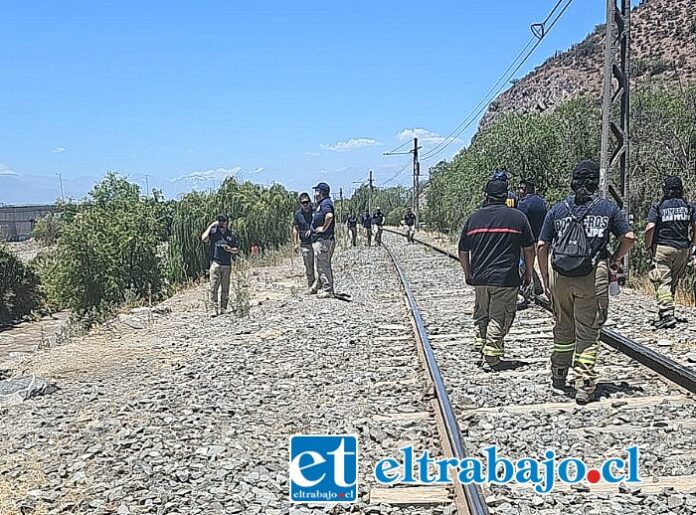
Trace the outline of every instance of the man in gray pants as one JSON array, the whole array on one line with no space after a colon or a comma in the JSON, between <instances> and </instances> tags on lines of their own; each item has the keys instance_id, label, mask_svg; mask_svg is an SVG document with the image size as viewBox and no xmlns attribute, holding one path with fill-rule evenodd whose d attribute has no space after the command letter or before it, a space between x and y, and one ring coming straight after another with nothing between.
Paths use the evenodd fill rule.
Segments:
<instances>
[{"instance_id":1,"label":"man in gray pants","mask_svg":"<svg viewBox=\"0 0 696 515\"><path fill-rule=\"evenodd\" d=\"M214 307L213 317L225 313L228 305L231 269L231 262L239 252L237 238L228 228L228 218L221 214L216 221L212 222L202 234L202 242L209 243L210 249L209 255L211 260L209 275L209 300Z\"/></svg>"},{"instance_id":2,"label":"man in gray pants","mask_svg":"<svg viewBox=\"0 0 696 515\"><path fill-rule=\"evenodd\" d=\"M312 247L314 252L315 264L321 289L317 296L319 298L332 298L334 294L333 274L331 262L335 246L334 231L335 226L334 207L330 195L330 188L328 184L322 182L314 187L315 193L316 207L313 214L312 227Z\"/></svg>"},{"instance_id":3,"label":"man in gray pants","mask_svg":"<svg viewBox=\"0 0 696 515\"><path fill-rule=\"evenodd\" d=\"M315 265L314 252L312 246L311 226L313 217L312 206L309 194L303 192L299 197L300 208L295 212L293 222L293 240L296 252L300 252L303 260L308 288L308 294L316 294L318 289L318 284L315 273Z\"/></svg>"}]
</instances>

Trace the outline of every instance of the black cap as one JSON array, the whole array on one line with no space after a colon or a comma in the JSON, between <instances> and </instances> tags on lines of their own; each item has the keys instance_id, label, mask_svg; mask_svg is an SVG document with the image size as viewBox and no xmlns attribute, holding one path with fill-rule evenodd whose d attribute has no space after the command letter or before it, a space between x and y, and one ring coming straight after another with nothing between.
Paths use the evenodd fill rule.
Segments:
<instances>
[{"instance_id":1,"label":"black cap","mask_svg":"<svg viewBox=\"0 0 696 515\"><path fill-rule=\"evenodd\" d=\"M320 181L313 189L319 191L328 195L330 192L330 187L327 183L321 182Z\"/></svg>"},{"instance_id":2,"label":"black cap","mask_svg":"<svg viewBox=\"0 0 696 515\"><path fill-rule=\"evenodd\" d=\"M678 176L666 176L663 182L664 189L673 190L683 190L683 184L681 178Z\"/></svg>"},{"instance_id":3,"label":"black cap","mask_svg":"<svg viewBox=\"0 0 696 515\"><path fill-rule=\"evenodd\" d=\"M226 215L222 214L220 214L219 216L218 214L217 221L220 222L226 222L228 221L228 217Z\"/></svg>"},{"instance_id":4,"label":"black cap","mask_svg":"<svg viewBox=\"0 0 696 515\"><path fill-rule=\"evenodd\" d=\"M310 200L310 197L308 193L304 192L299 195L298 199L301 201L304 199Z\"/></svg>"},{"instance_id":5,"label":"black cap","mask_svg":"<svg viewBox=\"0 0 696 515\"><path fill-rule=\"evenodd\" d=\"M582 179L599 180L600 172L599 164L592 160L583 160L577 164L573 172L572 179Z\"/></svg>"},{"instance_id":6,"label":"black cap","mask_svg":"<svg viewBox=\"0 0 696 515\"><path fill-rule=\"evenodd\" d=\"M508 192L507 184L505 181L497 180L489 180L486 185L484 191L487 197L497 200L502 200L507 198Z\"/></svg>"}]
</instances>

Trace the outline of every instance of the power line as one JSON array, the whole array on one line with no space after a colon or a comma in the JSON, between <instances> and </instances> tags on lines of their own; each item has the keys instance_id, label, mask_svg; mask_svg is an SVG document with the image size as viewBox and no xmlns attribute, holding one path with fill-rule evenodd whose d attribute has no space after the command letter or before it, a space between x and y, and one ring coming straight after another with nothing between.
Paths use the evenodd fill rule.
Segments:
<instances>
[{"instance_id":1,"label":"power line","mask_svg":"<svg viewBox=\"0 0 696 515\"><path fill-rule=\"evenodd\" d=\"M509 66L488 92L463 121L439 144L434 148L425 153L425 155L420 159L425 160L430 159L440 153L453 143L459 135L478 119L478 117L488 105L488 103L500 93L510 79L526 62L574 1L575 0L566 0L566 3L547 28L546 23L551 19L563 0L559 0L545 20L542 24L535 24L535 26L540 26L542 29L540 33L534 32L534 34ZM520 60L520 58L524 53L524 57Z\"/></svg>"},{"instance_id":2,"label":"power line","mask_svg":"<svg viewBox=\"0 0 696 515\"><path fill-rule=\"evenodd\" d=\"M443 149L451 143L447 142L457 133L467 122L473 114L477 112L483 106L487 106L491 96L501 84L507 84L506 78L509 72L518 62L527 50L534 42L536 38L532 36L526 44L498 79L485 94L463 121L445 138L432 149L428 150L423 157L423 159L427 159L436 153L439 153L439 149Z\"/></svg>"},{"instance_id":3,"label":"power line","mask_svg":"<svg viewBox=\"0 0 696 515\"><path fill-rule=\"evenodd\" d=\"M386 185L392 182L402 175L407 168L412 164L411 160L409 160L390 178L383 183L382 186Z\"/></svg>"},{"instance_id":4,"label":"power line","mask_svg":"<svg viewBox=\"0 0 696 515\"><path fill-rule=\"evenodd\" d=\"M407 154L411 153L411 150L403 152L397 152L398 150L411 143L410 139L402 144L388 152L384 152L382 155L386 156L393 155Z\"/></svg>"}]
</instances>

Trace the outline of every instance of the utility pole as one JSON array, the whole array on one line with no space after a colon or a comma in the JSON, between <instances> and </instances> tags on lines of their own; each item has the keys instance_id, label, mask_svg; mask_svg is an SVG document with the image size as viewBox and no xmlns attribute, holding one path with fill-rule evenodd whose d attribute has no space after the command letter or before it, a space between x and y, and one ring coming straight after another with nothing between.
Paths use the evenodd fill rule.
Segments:
<instances>
[{"instance_id":1,"label":"utility pole","mask_svg":"<svg viewBox=\"0 0 696 515\"><path fill-rule=\"evenodd\" d=\"M63 182L62 178L62 174L63 173L59 172L57 174L59 178L60 187L61 195L61 200L63 203L65 199Z\"/></svg>"},{"instance_id":2,"label":"utility pole","mask_svg":"<svg viewBox=\"0 0 696 515\"><path fill-rule=\"evenodd\" d=\"M412 210L416 216L416 220L420 219L419 218L419 186L420 164L418 158L418 138L414 138L413 141L414 144L412 152L413 162L413 171Z\"/></svg>"},{"instance_id":3,"label":"utility pole","mask_svg":"<svg viewBox=\"0 0 696 515\"><path fill-rule=\"evenodd\" d=\"M149 184L149 176L150 175L146 174L143 176L145 177L146 185L146 197L149 197L149 191L150 193Z\"/></svg>"},{"instance_id":4,"label":"utility pole","mask_svg":"<svg viewBox=\"0 0 696 515\"><path fill-rule=\"evenodd\" d=\"M342 218L340 215L342 215L344 210L344 203L343 192L342 188L343 187L339 188L340 209L339 215L339 218L342 224Z\"/></svg>"},{"instance_id":5,"label":"utility pole","mask_svg":"<svg viewBox=\"0 0 696 515\"><path fill-rule=\"evenodd\" d=\"M601 148L600 163L600 192L605 198L609 193L630 218L629 132L630 96L630 16L631 4L630 0L607 0L606 9L605 48L604 63ZM611 172L614 167L618 168L620 184L618 193L611 183ZM629 260L627 256L624 260L624 272L628 277L629 267ZM617 120L613 115L612 107L619 104L619 115ZM614 148L610 157L610 147ZM616 48L618 44L618 61Z\"/></svg>"},{"instance_id":6,"label":"utility pole","mask_svg":"<svg viewBox=\"0 0 696 515\"><path fill-rule=\"evenodd\" d=\"M372 202L373 188L374 190L373 183L373 172L371 169L369 172L369 187L368 206L368 210L371 216L372 212Z\"/></svg>"}]
</instances>

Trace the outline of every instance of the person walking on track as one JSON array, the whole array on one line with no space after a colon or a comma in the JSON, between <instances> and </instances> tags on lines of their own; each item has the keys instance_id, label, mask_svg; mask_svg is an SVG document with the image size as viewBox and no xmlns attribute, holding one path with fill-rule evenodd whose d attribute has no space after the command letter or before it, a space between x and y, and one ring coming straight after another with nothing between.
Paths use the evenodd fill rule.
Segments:
<instances>
[{"instance_id":1,"label":"person walking on track","mask_svg":"<svg viewBox=\"0 0 696 515\"><path fill-rule=\"evenodd\" d=\"M491 370L503 369L504 339L515 318L518 291L521 283L527 284L531 282L535 242L529 222L521 211L506 208L507 185L504 181L490 180L485 187L485 203L465 223L459 242L459 258L465 274L466 283L475 287L474 321L476 326L475 347L482 352L487 367ZM522 248L524 251L526 268L522 280L517 270Z\"/></svg>"},{"instance_id":2,"label":"person walking on track","mask_svg":"<svg viewBox=\"0 0 696 515\"><path fill-rule=\"evenodd\" d=\"M372 217L372 222L374 226L376 226L375 242L377 246L381 246L382 242L382 237L384 220L384 216L381 211L381 208L377 207Z\"/></svg>"},{"instance_id":3,"label":"person walking on track","mask_svg":"<svg viewBox=\"0 0 696 515\"><path fill-rule=\"evenodd\" d=\"M335 227L334 208L330 195L330 188L328 184L321 182L314 187L315 192L316 208L313 214L312 227L312 245L318 279L318 285L321 290L317 295L318 298L332 298L334 294L334 289L332 265L332 259L335 246L334 231Z\"/></svg>"},{"instance_id":4,"label":"person walking on track","mask_svg":"<svg viewBox=\"0 0 696 515\"><path fill-rule=\"evenodd\" d=\"M406 227L406 231L407 241L413 244L416 225L416 215L413 213L411 208L407 208L402 224Z\"/></svg>"},{"instance_id":5,"label":"person walking on track","mask_svg":"<svg viewBox=\"0 0 696 515\"><path fill-rule=\"evenodd\" d=\"M312 205L310 197L308 193L302 193L299 197L300 208L294 214L292 232L295 251L300 253L302 257L305 270L305 275L308 287L307 294L316 294L318 290L318 284L315 272L315 265L314 252L312 246L312 232L311 228L313 218Z\"/></svg>"},{"instance_id":6,"label":"person walking on track","mask_svg":"<svg viewBox=\"0 0 696 515\"><path fill-rule=\"evenodd\" d=\"M225 314L228 306L231 269L231 265L239 251L237 239L233 232L229 230L227 216L220 214L216 221L212 222L200 237L204 243L209 243L209 257L211 261L209 272L209 301L213 307L213 316Z\"/></svg>"},{"instance_id":7,"label":"person walking on track","mask_svg":"<svg viewBox=\"0 0 696 515\"><path fill-rule=\"evenodd\" d=\"M675 327L680 320L674 316L674 297L679 281L685 274L689 257L696 255L696 207L686 201L681 177L669 176L663 180L663 200L652 206L649 213L645 233L645 243L652 256L652 268L648 275L654 285L656 293L659 319L654 324L658 329Z\"/></svg>"},{"instance_id":8,"label":"person walking on track","mask_svg":"<svg viewBox=\"0 0 696 515\"><path fill-rule=\"evenodd\" d=\"M351 213L348 218L346 223L348 228L351 240L351 246L355 247L357 244L357 226L358 220L354 213Z\"/></svg>"},{"instance_id":9,"label":"person walking on track","mask_svg":"<svg viewBox=\"0 0 696 515\"><path fill-rule=\"evenodd\" d=\"M520 181L519 192L520 193L517 208L526 215L531 228L536 243L538 240L547 211L546 203L544 199L536 194L536 186L533 180L529 179ZM523 300L517 309L526 309L536 296L543 293L543 286L540 278L533 266L533 285L522 289ZM520 264L520 269L522 274L525 266L523 259Z\"/></svg>"},{"instance_id":10,"label":"person walking on track","mask_svg":"<svg viewBox=\"0 0 696 515\"><path fill-rule=\"evenodd\" d=\"M552 385L555 390L564 392L569 368L573 367L577 404L585 404L594 399L597 376L595 369L599 347L600 330L606 321L609 301L608 292L610 261L613 266L626 256L636 240L624 214L615 203L598 195L600 173L598 163L585 159L574 168L571 185L572 193L566 200L555 205L546 216L539 239L538 256L544 288L552 303L555 318L554 335L554 349L551 357ZM611 233L619 240L618 250L610 256L608 245ZM549 274L549 250L551 254L552 270Z\"/></svg>"},{"instance_id":11,"label":"person walking on track","mask_svg":"<svg viewBox=\"0 0 696 515\"><path fill-rule=\"evenodd\" d=\"M366 236L367 246L370 247L372 240L372 218L369 212L366 211L364 215L363 215L361 219L361 223L365 231Z\"/></svg>"}]
</instances>

